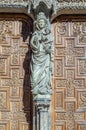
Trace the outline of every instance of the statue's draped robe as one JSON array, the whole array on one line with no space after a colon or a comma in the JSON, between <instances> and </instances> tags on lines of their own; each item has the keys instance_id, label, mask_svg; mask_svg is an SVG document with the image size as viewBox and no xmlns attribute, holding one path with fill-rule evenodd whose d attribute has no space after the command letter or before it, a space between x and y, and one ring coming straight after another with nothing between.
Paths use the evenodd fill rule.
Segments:
<instances>
[{"instance_id":1,"label":"statue's draped robe","mask_svg":"<svg viewBox=\"0 0 86 130\"><path fill-rule=\"evenodd\" d=\"M52 91L51 88L52 90L51 85L51 70L50 72L51 65L51 61L52 45L52 40L53 42L52 38L51 33L46 34L45 32L39 32L39 34L36 30L36 33L35 31L32 37L30 45L32 50L31 66L31 82L32 92L35 94L47 94L47 93L51 94ZM43 38L44 36L44 40Z\"/></svg>"}]
</instances>

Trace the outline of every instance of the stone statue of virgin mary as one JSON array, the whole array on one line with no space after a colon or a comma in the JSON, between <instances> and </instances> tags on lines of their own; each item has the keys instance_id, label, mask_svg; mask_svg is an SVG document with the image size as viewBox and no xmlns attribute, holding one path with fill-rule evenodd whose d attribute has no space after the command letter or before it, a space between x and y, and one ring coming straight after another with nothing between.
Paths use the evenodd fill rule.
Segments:
<instances>
[{"instance_id":1,"label":"stone statue of virgin mary","mask_svg":"<svg viewBox=\"0 0 86 130\"><path fill-rule=\"evenodd\" d=\"M37 19L35 23L36 28L34 33L33 34L31 39L30 46L32 51L31 62L31 86L33 95L35 95L35 96L39 94L42 95L48 95L46 94L51 95L52 93L52 86L51 77L53 73L53 51L54 53L53 48L53 38L51 32L50 26L49 24L49 20L48 20L43 12L41 12L37 15Z\"/></svg>"}]
</instances>

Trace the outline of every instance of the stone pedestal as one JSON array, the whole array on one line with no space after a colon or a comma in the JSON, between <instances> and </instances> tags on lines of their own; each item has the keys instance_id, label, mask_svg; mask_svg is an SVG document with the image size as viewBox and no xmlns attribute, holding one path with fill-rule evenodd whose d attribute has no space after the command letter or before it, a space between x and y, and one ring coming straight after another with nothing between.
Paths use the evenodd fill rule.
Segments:
<instances>
[{"instance_id":1,"label":"stone pedestal","mask_svg":"<svg viewBox=\"0 0 86 130\"><path fill-rule=\"evenodd\" d=\"M35 127L34 125L34 130L51 130L51 111L50 110L51 98L47 96L43 95L39 98L38 96L34 101L35 103L35 116L34 121Z\"/></svg>"}]
</instances>

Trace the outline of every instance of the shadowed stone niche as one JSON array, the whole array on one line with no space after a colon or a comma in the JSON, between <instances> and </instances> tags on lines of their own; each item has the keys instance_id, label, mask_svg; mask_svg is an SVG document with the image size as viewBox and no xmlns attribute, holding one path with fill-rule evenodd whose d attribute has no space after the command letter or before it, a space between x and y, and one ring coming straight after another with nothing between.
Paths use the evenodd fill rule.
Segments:
<instances>
[{"instance_id":1,"label":"shadowed stone niche","mask_svg":"<svg viewBox=\"0 0 86 130\"><path fill-rule=\"evenodd\" d=\"M51 113L50 108L52 92L52 84L53 66L53 55L54 57L53 37L51 31L50 14L50 13L52 9L52 2L46 5L47 1L44 1L40 2L40 0L38 4L37 2L34 8L34 2L33 5L33 11L35 15L34 26L34 32L32 35L32 37L30 43L31 51L32 51L30 67L31 67L31 77L30 75L32 94L33 94L34 106L33 126L33 129L36 130L51 130ZM40 8L43 7L42 9Z\"/></svg>"}]
</instances>

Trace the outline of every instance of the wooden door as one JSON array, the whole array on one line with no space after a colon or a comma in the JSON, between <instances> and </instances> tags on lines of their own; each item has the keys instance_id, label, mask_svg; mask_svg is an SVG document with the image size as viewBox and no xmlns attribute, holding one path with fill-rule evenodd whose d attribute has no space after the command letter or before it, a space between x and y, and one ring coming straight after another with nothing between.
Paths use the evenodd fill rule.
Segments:
<instances>
[{"instance_id":1,"label":"wooden door","mask_svg":"<svg viewBox=\"0 0 86 130\"><path fill-rule=\"evenodd\" d=\"M21 15L17 15L13 14L14 15L7 14L9 15L0 15L0 130L31 130L32 128L32 119L31 110L32 112L31 100L29 76L29 65L30 61L28 45L27 45L29 42L31 29L32 27L32 23L31 19L26 17L26 16Z\"/></svg>"},{"instance_id":2,"label":"wooden door","mask_svg":"<svg viewBox=\"0 0 86 130\"><path fill-rule=\"evenodd\" d=\"M79 15L78 18L71 18L71 15L68 19L68 17L61 17L55 20L53 24L54 32L54 38L55 52L54 71L54 75L53 94L53 130L86 130L86 18L79 18Z\"/></svg>"}]
</instances>

